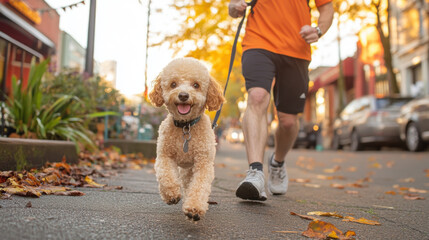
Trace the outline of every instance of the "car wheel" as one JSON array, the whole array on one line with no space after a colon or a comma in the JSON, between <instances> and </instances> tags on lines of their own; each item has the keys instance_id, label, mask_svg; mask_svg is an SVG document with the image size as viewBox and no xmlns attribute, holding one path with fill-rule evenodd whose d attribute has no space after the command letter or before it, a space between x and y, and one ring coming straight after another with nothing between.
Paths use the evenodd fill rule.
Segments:
<instances>
[{"instance_id":1,"label":"car wheel","mask_svg":"<svg viewBox=\"0 0 429 240\"><path fill-rule=\"evenodd\" d=\"M406 145L409 151L415 152L423 150L424 146L424 142L422 140L420 136L420 134L416 124L414 123L410 123L406 131Z\"/></svg>"},{"instance_id":2,"label":"car wheel","mask_svg":"<svg viewBox=\"0 0 429 240\"><path fill-rule=\"evenodd\" d=\"M335 133L334 134L332 142L332 149L334 150L338 150L342 149L342 145L341 145L339 136Z\"/></svg>"},{"instance_id":3,"label":"car wheel","mask_svg":"<svg viewBox=\"0 0 429 240\"><path fill-rule=\"evenodd\" d=\"M358 151L362 150L362 142L361 144L360 139L356 131L353 131L351 137L351 143L350 147L352 151Z\"/></svg>"}]
</instances>

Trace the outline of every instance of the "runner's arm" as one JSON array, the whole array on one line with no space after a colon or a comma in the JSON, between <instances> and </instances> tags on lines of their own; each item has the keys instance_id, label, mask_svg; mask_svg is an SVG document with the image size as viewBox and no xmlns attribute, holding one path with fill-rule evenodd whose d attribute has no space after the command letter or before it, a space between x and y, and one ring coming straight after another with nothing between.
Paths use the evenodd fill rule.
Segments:
<instances>
[{"instance_id":1,"label":"runner's arm","mask_svg":"<svg viewBox=\"0 0 429 240\"><path fill-rule=\"evenodd\" d=\"M323 34L327 32L331 25L333 20L334 12L332 2L328 2L330 3L327 3L318 7L318 10L320 14L318 21L318 26Z\"/></svg>"},{"instance_id":2,"label":"runner's arm","mask_svg":"<svg viewBox=\"0 0 429 240\"><path fill-rule=\"evenodd\" d=\"M234 18L241 17L242 17L244 13L247 6L245 0L230 0L229 7L228 5L229 11L229 15Z\"/></svg>"},{"instance_id":3,"label":"runner's arm","mask_svg":"<svg viewBox=\"0 0 429 240\"><path fill-rule=\"evenodd\" d=\"M318 7L318 10L320 14L318 21L318 27L320 28L322 35L327 32L332 23L334 11L333 7L331 2L325 4ZM308 25L306 25L301 28L300 34L303 39L309 44L316 42L319 40L318 32L317 29Z\"/></svg>"}]
</instances>

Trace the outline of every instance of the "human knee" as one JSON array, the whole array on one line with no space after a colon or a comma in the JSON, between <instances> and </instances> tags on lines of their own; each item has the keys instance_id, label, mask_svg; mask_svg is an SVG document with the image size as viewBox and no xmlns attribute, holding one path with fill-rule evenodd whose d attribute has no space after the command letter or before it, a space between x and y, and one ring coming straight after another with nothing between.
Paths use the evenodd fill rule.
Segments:
<instances>
[{"instance_id":1,"label":"human knee","mask_svg":"<svg viewBox=\"0 0 429 240\"><path fill-rule=\"evenodd\" d=\"M253 88L249 90L248 95L248 107L267 108L269 103L269 94L265 89L261 88Z\"/></svg>"},{"instance_id":2,"label":"human knee","mask_svg":"<svg viewBox=\"0 0 429 240\"><path fill-rule=\"evenodd\" d=\"M285 129L291 129L296 128L298 127L298 123L296 115L286 114L279 114L278 118L279 120L279 127Z\"/></svg>"}]
</instances>

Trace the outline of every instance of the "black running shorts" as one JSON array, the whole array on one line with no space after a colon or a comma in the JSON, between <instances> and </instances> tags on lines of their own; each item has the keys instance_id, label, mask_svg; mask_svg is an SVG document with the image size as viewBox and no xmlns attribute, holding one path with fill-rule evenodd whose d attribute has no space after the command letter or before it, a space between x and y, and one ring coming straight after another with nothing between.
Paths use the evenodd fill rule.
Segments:
<instances>
[{"instance_id":1,"label":"black running shorts","mask_svg":"<svg viewBox=\"0 0 429 240\"><path fill-rule=\"evenodd\" d=\"M303 112L308 89L309 76L308 75L308 69L309 61L302 59L295 58L284 55L273 53L269 51L261 49L249 49L243 53L242 60L242 70L247 90L256 87L260 87L266 89L270 94L271 92L272 82L275 77L275 83L273 89L274 100L277 111L290 114L297 114Z\"/></svg>"}]
</instances>

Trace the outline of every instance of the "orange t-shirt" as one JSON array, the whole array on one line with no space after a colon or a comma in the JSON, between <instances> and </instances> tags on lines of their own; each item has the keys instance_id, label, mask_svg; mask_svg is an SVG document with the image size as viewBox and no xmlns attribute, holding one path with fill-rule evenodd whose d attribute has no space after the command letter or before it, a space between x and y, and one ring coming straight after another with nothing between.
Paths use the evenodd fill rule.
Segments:
<instances>
[{"instance_id":1,"label":"orange t-shirt","mask_svg":"<svg viewBox=\"0 0 429 240\"><path fill-rule=\"evenodd\" d=\"M276 53L302 59L311 60L311 48L300 35L299 33L303 25L311 25L311 20L310 9L306 0L258 0L254 8L254 13L248 15L246 30L242 43L243 51L256 48L263 49ZM320 6L332 0L315 0L316 6Z\"/></svg>"}]
</instances>

